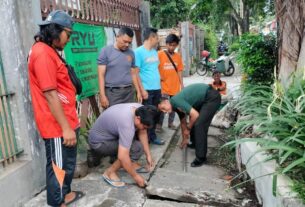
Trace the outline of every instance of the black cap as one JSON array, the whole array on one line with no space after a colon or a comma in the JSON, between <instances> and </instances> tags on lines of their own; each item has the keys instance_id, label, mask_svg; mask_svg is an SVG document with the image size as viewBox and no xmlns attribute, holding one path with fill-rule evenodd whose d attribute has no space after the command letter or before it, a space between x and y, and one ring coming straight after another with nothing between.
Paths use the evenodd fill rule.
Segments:
<instances>
[{"instance_id":1,"label":"black cap","mask_svg":"<svg viewBox=\"0 0 305 207\"><path fill-rule=\"evenodd\" d=\"M72 17L65 12L61 10L55 10L50 13L45 20L45 21L40 22L38 25L47 25L53 23L54 23L67 28L72 29L73 24L74 22Z\"/></svg>"}]
</instances>

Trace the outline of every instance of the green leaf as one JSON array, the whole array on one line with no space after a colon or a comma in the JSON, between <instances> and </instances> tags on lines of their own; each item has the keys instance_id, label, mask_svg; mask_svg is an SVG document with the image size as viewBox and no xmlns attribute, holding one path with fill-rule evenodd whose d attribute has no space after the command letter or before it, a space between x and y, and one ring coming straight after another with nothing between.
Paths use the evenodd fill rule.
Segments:
<instances>
[{"instance_id":1,"label":"green leaf","mask_svg":"<svg viewBox=\"0 0 305 207\"><path fill-rule=\"evenodd\" d=\"M305 158L303 157L301 158L296 160L290 164L285 168L283 169L282 173L284 174L288 172L294 168L297 167L302 164L303 165L305 161Z\"/></svg>"}]
</instances>

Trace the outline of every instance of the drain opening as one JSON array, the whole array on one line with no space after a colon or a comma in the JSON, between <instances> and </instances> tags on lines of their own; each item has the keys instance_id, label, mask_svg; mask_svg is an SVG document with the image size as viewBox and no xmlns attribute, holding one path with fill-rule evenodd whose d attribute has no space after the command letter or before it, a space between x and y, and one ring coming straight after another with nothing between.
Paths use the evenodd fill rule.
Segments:
<instances>
[{"instance_id":1,"label":"drain opening","mask_svg":"<svg viewBox=\"0 0 305 207\"><path fill-rule=\"evenodd\" d=\"M198 202L194 202L188 201L190 202L186 201L182 201L178 199L169 198L156 195L146 195L148 199L154 200L167 201L181 203L189 203L198 204Z\"/></svg>"}]
</instances>

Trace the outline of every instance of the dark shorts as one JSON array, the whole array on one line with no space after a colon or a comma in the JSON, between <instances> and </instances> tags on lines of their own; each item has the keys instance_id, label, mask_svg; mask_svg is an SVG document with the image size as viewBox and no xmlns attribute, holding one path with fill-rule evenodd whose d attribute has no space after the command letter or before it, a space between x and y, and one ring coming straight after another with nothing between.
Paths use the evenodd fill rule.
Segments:
<instances>
[{"instance_id":1,"label":"dark shorts","mask_svg":"<svg viewBox=\"0 0 305 207\"><path fill-rule=\"evenodd\" d=\"M118 140L105 140L107 141L103 141L97 144L90 144L90 146L98 155L106 157L107 156L116 156L118 153L118 149L119 145ZM139 159L142 155L144 151L143 152L143 147L140 141L138 140L134 140L130 148L130 156L131 160L135 161Z\"/></svg>"}]
</instances>

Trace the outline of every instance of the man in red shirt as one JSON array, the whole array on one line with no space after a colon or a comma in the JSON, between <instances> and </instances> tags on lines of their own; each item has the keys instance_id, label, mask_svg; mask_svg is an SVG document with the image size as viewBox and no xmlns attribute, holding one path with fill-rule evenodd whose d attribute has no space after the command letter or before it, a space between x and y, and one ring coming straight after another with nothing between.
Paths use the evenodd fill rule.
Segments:
<instances>
[{"instance_id":1,"label":"man in red shirt","mask_svg":"<svg viewBox=\"0 0 305 207\"><path fill-rule=\"evenodd\" d=\"M67 67L60 58L57 51L62 51L69 40L72 31L73 19L63 11L56 10L50 13L44 22L40 22L40 31L34 38L36 42L32 47L29 56L28 68L30 89L31 93L33 107L36 124L41 136L45 142L47 163L46 167L47 203L52 206L59 206L63 207L81 198L84 194L78 191L71 191L71 184L76 163L77 147L76 149L77 136L79 129L79 121L75 107L76 103L75 95L76 91L69 77Z\"/></svg>"}]
</instances>

